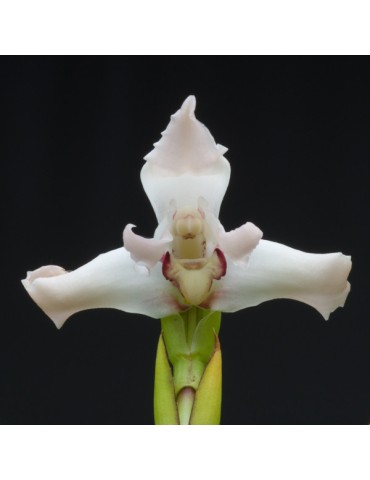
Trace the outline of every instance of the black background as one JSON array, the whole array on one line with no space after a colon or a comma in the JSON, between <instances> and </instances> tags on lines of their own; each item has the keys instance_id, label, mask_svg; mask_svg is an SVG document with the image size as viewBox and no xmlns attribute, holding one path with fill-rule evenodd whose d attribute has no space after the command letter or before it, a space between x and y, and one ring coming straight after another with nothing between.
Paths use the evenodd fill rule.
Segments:
<instances>
[{"instance_id":1,"label":"black background","mask_svg":"<svg viewBox=\"0 0 370 480\"><path fill-rule=\"evenodd\" d=\"M2 208L2 306L0 344L0 423L152 424L153 369L160 321L112 310L85 311L72 317L59 332L28 296L19 282L27 271L49 263L75 269L100 253L121 246L123 228L129 221L139 226L137 232L150 237L157 223L138 178L143 156L148 153L173 114L189 94L197 95L197 118L207 125L217 142L230 148L226 155L232 166L231 182L219 217L227 230L251 220L263 230L265 238L315 253L339 251L353 256L352 289L344 309L337 310L326 323L313 308L288 300L274 301L233 314L224 314L221 331L224 371L222 424L325 424L370 423L370 325L368 309L368 269L370 86L369 57L2 57L0 86L2 126L1 134Z\"/></svg>"}]
</instances>

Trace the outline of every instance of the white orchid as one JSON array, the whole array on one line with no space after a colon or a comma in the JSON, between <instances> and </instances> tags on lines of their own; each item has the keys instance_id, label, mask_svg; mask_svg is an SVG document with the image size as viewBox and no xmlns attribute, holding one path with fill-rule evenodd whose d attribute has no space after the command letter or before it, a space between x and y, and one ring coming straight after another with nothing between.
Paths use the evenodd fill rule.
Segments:
<instances>
[{"instance_id":1,"label":"white orchid","mask_svg":"<svg viewBox=\"0 0 370 480\"><path fill-rule=\"evenodd\" d=\"M58 266L51 265L29 272L23 284L32 298L54 322L58 329L72 315L82 310L108 307L161 319L162 330L157 351L154 397L155 423L195 424L204 423L216 424L220 422L221 402L221 352L218 337L222 312L233 312L271 299L284 298L302 301L314 307L327 319L332 311L343 305L350 289L347 279L351 266L351 258L340 253L322 254L305 253L274 242L262 240L262 231L250 221L230 232L226 232L218 218L221 204L229 182L230 164L223 155L228 149L216 143L206 127L194 118L195 98L191 95L185 101L179 111L171 117L171 121L152 151L145 158L146 162L141 171L141 181L158 219L158 225L151 239L144 238L133 232L134 225L128 223L123 232L124 246L99 256L77 270L69 272Z\"/></svg>"},{"instance_id":2,"label":"white orchid","mask_svg":"<svg viewBox=\"0 0 370 480\"><path fill-rule=\"evenodd\" d=\"M146 239L134 233L132 224L127 225L123 232L124 246L99 256L77 270L69 272L58 266L48 265L28 273L23 285L33 299L54 322L59 329L71 315L82 310L108 307L159 318L187 310L192 306L218 311L233 312L271 299L282 298L298 300L314 307L327 319L332 311L344 304L350 289L347 279L351 266L350 257L338 253L324 254L305 253L280 244L262 239L262 232L251 222L227 233L218 219L220 207L229 182L231 166L223 155L228 149L216 143L207 128L194 117L195 97L189 95L178 112L172 115L170 123L153 149L145 158L146 162L141 171L142 184L156 214L158 226L152 239Z\"/></svg>"}]
</instances>

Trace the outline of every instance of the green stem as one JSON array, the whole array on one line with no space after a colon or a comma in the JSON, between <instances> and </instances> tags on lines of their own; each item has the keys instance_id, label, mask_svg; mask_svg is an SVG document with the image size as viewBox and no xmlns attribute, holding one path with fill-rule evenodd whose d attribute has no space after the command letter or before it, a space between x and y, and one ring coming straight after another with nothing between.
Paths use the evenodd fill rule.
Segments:
<instances>
[{"instance_id":1,"label":"green stem","mask_svg":"<svg viewBox=\"0 0 370 480\"><path fill-rule=\"evenodd\" d=\"M191 347L193 336L198 323L198 319L197 310L196 308L191 308L184 315L184 321L187 334L187 342L189 346L190 347Z\"/></svg>"},{"instance_id":2,"label":"green stem","mask_svg":"<svg viewBox=\"0 0 370 480\"><path fill-rule=\"evenodd\" d=\"M220 312L214 312L196 307L192 307L186 312L163 318L161 322L162 327L163 351L161 358L160 368L156 368L155 391L155 420L157 424L169 422L169 418L176 419L176 423L185 424L193 423L191 419L208 423L204 413L209 410L207 406L208 400L212 403L212 398L218 398L219 402L216 406L221 404L221 362L216 363L217 367L211 366L212 378L205 374L212 361L212 366L215 352L219 347L219 343L215 344L220 326L221 316ZM163 414L164 410L159 408L164 400L171 412L171 416ZM202 395L197 397L197 393L203 379L206 385L212 385L206 389L202 388ZM211 414L211 423L219 423L219 411L218 415ZM170 371L170 381L172 387L161 379L167 378ZM160 395L162 385L166 385L166 395ZM197 406L198 413L192 410ZM168 367L164 366L167 361ZM211 407L212 412L216 409ZM157 366L159 360L157 355ZM174 407L176 411L172 411Z\"/></svg>"}]
</instances>

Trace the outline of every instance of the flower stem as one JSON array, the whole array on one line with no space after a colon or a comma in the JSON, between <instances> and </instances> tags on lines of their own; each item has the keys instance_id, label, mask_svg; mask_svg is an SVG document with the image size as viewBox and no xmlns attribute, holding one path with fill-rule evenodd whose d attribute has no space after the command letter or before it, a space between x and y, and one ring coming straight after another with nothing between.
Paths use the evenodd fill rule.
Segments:
<instances>
[{"instance_id":1,"label":"flower stem","mask_svg":"<svg viewBox=\"0 0 370 480\"><path fill-rule=\"evenodd\" d=\"M189 347L191 347L193 336L198 323L197 315L197 311L195 308L191 308L187 313L187 319L185 320L185 324L187 331L187 340Z\"/></svg>"},{"instance_id":2,"label":"flower stem","mask_svg":"<svg viewBox=\"0 0 370 480\"><path fill-rule=\"evenodd\" d=\"M220 418L221 396L221 354L218 339L221 317L221 313L193 307L186 312L163 318L161 322L162 330L156 364L155 393L155 424L169 424L173 418L175 424L219 424Z\"/></svg>"}]
</instances>

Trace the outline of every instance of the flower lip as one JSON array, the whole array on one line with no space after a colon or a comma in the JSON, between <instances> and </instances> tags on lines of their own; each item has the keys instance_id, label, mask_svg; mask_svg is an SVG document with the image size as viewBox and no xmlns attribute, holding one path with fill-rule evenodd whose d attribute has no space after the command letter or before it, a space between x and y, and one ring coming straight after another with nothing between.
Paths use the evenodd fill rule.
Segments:
<instances>
[{"instance_id":1,"label":"flower lip","mask_svg":"<svg viewBox=\"0 0 370 480\"><path fill-rule=\"evenodd\" d=\"M218 280L226 274L227 262L221 250L215 249L210 258L188 259L177 259L168 252L164 256L162 262L162 270L164 277L172 283L179 291L188 305L201 305L206 301L212 290L213 280Z\"/></svg>"}]
</instances>

